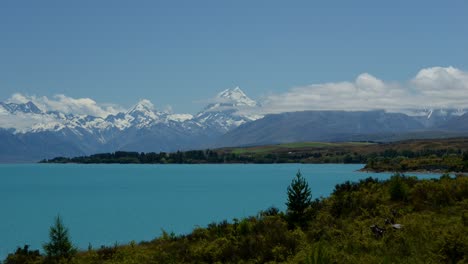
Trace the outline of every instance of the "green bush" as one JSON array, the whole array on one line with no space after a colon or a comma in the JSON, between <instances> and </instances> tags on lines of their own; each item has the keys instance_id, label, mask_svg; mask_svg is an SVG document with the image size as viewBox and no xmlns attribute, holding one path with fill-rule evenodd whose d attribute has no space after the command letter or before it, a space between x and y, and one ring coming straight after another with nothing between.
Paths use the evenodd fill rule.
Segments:
<instances>
[{"instance_id":1,"label":"green bush","mask_svg":"<svg viewBox=\"0 0 468 264\"><path fill-rule=\"evenodd\" d=\"M399 174L395 174L390 178L389 182L390 186L389 187L390 197L392 201L407 201L408 199L409 192L409 188L405 180L407 178Z\"/></svg>"},{"instance_id":2,"label":"green bush","mask_svg":"<svg viewBox=\"0 0 468 264\"><path fill-rule=\"evenodd\" d=\"M37 263L37 264L42 262L42 257L38 250L31 250L29 249L29 245L24 245L24 247L22 248L18 247L14 254L10 254L8 255L4 262L4 264L26 264L30 263L32 264Z\"/></svg>"}]
</instances>

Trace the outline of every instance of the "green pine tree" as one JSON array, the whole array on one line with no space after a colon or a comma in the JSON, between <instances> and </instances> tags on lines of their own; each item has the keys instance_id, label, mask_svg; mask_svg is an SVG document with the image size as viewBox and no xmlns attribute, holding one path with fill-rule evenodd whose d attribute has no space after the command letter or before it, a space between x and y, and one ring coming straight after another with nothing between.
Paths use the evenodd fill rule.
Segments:
<instances>
[{"instance_id":1,"label":"green pine tree","mask_svg":"<svg viewBox=\"0 0 468 264\"><path fill-rule=\"evenodd\" d=\"M72 244L70 240L68 232L68 228L64 226L60 216L56 216L54 225L50 227L49 235L50 241L43 245L44 250L46 253L46 263L66 263L70 261L76 253L76 250Z\"/></svg>"},{"instance_id":2,"label":"green pine tree","mask_svg":"<svg viewBox=\"0 0 468 264\"><path fill-rule=\"evenodd\" d=\"M298 224L301 226L303 226L305 222L305 212L307 208L309 208L312 202L311 199L311 191L306 180L302 176L301 172L298 171L295 178L291 182L290 186L288 186L287 191L288 199L286 204L287 206L287 213L291 224Z\"/></svg>"}]
</instances>

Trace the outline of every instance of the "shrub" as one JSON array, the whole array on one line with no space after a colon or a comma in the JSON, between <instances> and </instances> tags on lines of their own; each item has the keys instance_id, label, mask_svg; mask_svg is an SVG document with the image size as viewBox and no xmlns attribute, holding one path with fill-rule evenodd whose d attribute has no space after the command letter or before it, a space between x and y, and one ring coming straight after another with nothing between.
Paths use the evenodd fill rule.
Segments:
<instances>
[{"instance_id":1,"label":"shrub","mask_svg":"<svg viewBox=\"0 0 468 264\"><path fill-rule=\"evenodd\" d=\"M9 254L4 262L4 264L13 264L32 263L40 263L40 262L42 258L39 252L39 250L29 250L29 245L24 245L24 247L22 248L18 247L15 253L11 254Z\"/></svg>"},{"instance_id":2,"label":"shrub","mask_svg":"<svg viewBox=\"0 0 468 264\"><path fill-rule=\"evenodd\" d=\"M405 182L405 177L399 174L396 174L391 177L389 181L390 183L389 191L390 193L390 197L392 201L406 201L408 200L408 196L409 190L408 186Z\"/></svg>"}]
</instances>

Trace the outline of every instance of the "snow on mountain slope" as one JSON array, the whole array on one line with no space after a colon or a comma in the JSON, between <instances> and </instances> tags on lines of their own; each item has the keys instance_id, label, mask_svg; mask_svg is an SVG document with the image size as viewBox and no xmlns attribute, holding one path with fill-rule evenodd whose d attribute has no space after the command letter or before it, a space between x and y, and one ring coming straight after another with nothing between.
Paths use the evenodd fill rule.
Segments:
<instances>
[{"instance_id":1,"label":"snow on mountain slope","mask_svg":"<svg viewBox=\"0 0 468 264\"><path fill-rule=\"evenodd\" d=\"M195 115L170 113L156 110L155 106L148 100L144 99L140 101L127 111L104 117L99 117L87 115L66 114L56 111L43 111L31 101L24 103L11 103L0 102L0 128L6 129L15 133L35 133L48 131L57 132L67 129L71 132L82 137L89 136L99 137L99 142L106 142L130 129L137 130L155 128L161 129L168 128L181 130L196 131L204 130L212 133L223 134L243 124L263 118L260 112L260 104L248 97L238 86L223 91L217 94L210 104L201 111ZM454 117L463 115L466 111L462 109L409 109L406 114L415 118L425 127L433 127L441 125Z\"/></svg>"},{"instance_id":2,"label":"snow on mountain slope","mask_svg":"<svg viewBox=\"0 0 468 264\"><path fill-rule=\"evenodd\" d=\"M224 133L247 122L264 117L255 113L255 109L259 107L259 104L255 101L249 98L238 86L232 89L227 89L218 94L214 99L214 103L210 104L206 107L194 117L194 120L203 126L212 128L222 133Z\"/></svg>"},{"instance_id":3,"label":"snow on mountain slope","mask_svg":"<svg viewBox=\"0 0 468 264\"><path fill-rule=\"evenodd\" d=\"M8 112L12 114L19 112L26 113L30 113L39 114L43 112L35 105L35 104L30 101L29 102L22 104L10 103L6 103L0 102L0 105L3 110Z\"/></svg>"},{"instance_id":4,"label":"snow on mountain slope","mask_svg":"<svg viewBox=\"0 0 468 264\"><path fill-rule=\"evenodd\" d=\"M466 109L439 109L428 108L424 109L411 109L403 112L409 116L411 116L418 121L425 127L435 127L440 125L454 118L461 116L466 113Z\"/></svg>"},{"instance_id":5,"label":"snow on mountain slope","mask_svg":"<svg viewBox=\"0 0 468 264\"><path fill-rule=\"evenodd\" d=\"M142 100L125 113L120 113L115 116L111 115L106 118L107 121L111 122L110 126L122 130L130 128L136 128L140 129L145 128L149 128L159 124L164 124L168 125L172 122L181 123L190 120L194 117L189 114L172 114L165 112L157 111L152 103L148 100Z\"/></svg>"},{"instance_id":6,"label":"snow on mountain slope","mask_svg":"<svg viewBox=\"0 0 468 264\"><path fill-rule=\"evenodd\" d=\"M232 89L227 89L218 94L217 97L218 100L224 103L231 104L234 106L248 106L253 107L258 106L257 102L249 98L239 87L236 87Z\"/></svg>"},{"instance_id":7,"label":"snow on mountain slope","mask_svg":"<svg viewBox=\"0 0 468 264\"><path fill-rule=\"evenodd\" d=\"M24 133L36 130L42 127L46 127L46 129L51 130L56 129L63 126L62 121L55 118L55 117L43 112L36 106L32 102L28 102L24 104L8 103L3 103L3 101L0 105L0 128L11 129L15 131L15 133Z\"/></svg>"},{"instance_id":8,"label":"snow on mountain slope","mask_svg":"<svg viewBox=\"0 0 468 264\"><path fill-rule=\"evenodd\" d=\"M132 108L128 111L125 116L125 120L129 121L131 125L138 128L149 127L155 123L159 123L163 114L155 111L154 105L148 100L144 99L139 102Z\"/></svg>"},{"instance_id":9,"label":"snow on mountain slope","mask_svg":"<svg viewBox=\"0 0 468 264\"><path fill-rule=\"evenodd\" d=\"M177 129L197 130L201 129L218 131L216 133L223 133L246 122L258 119L262 116L250 114L251 110L259 105L248 97L238 86L236 88L224 90L216 96L215 101L195 116L188 114L177 114L158 111L149 100L143 99L127 111L105 117L106 118L86 115L65 114L58 111L43 111L32 102L22 103L6 103L0 102L0 128L11 130L15 133L35 133L48 131L57 132L66 129L79 136L98 136L101 142L105 142L119 134L129 129L149 129L156 126L160 127L180 127Z\"/></svg>"}]
</instances>

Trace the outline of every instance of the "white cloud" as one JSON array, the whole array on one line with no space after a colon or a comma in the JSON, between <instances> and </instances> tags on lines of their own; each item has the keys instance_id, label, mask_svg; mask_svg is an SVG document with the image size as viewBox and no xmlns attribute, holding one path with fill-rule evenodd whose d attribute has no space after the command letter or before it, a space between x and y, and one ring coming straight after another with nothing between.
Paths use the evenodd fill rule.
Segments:
<instances>
[{"instance_id":1,"label":"white cloud","mask_svg":"<svg viewBox=\"0 0 468 264\"><path fill-rule=\"evenodd\" d=\"M4 113L0 113L0 127L9 129L13 129L17 132L21 132L23 133L28 131L32 129L40 128L47 129L54 129L59 127L63 127L63 120L56 119L52 116L48 115L34 115L19 113L15 115L9 115Z\"/></svg>"},{"instance_id":2,"label":"white cloud","mask_svg":"<svg viewBox=\"0 0 468 264\"><path fill-rule=\"evenodd\" d=\"M411 80L411 83L414 87L417 93L421 94L424 99L432 105L439 107L453 106L459 108L463 108L468 106L468 72L464 72L453 67L435 67L423 69Z\"/></svg>"},{"instance_id":3,"label":"white cloud","mask_svg":"<svg viewBox=\"0 0 468 264\"><path fill-rule=\"evenodd\" d=\"M414 77L407 81L399 82L390 82L382 80L368 73L363 73L357 76L355 80L350 81L323 83L291 88L286 92L267 95L257 107L251 107L255 102L250 100L240 89L229 89L220 93L213 99L205 103L213 103L215 111L232 109L222 103L235 101L245 102L238 105L239 114L248 115L259 115L271 113L311 110L368 110L381 109L393 112L415 113L411 109L443 108L468 109L468 72L449 66L451 67L434 67L421 69ZM66 113L89 115L104 117L108 115L127 111L121 107L115 105L98 103L90 98L74 98L63 95L56 95L51 98L31 96L16 93L9 98L8 102L24 103L31 101L44 111L58 111ZM153 104L147 100L141 100L139 104L154 110ZM164 110L168 113L173 114L172 107L168 105Z\"/></svg>"},{"instance_id":4,"label":"white cloud","mask_svg":"<svg viewBox=\"0 0 468 264\"><path fill-rule=\"evenodd\" d=\"M468 73L453 67L434 67L420 70L414 78L406 82L400 83L385 82L370 74L366 73L361 74L353 81L318 84L293 88L285 93L269 95L265 99L263 113L274 113L309 110L366 110L381 109L398 112L407 109L436 108L468 108Z\"/></svg>"},{"instance_id":5,"label":"white cloud","mask_svg":"<svg viewBox=\"0 0 468 264\"><path fill-rule=\"evenodd\" d=\"M56 95L51 98L45 96L39 97L33 96L29 96L18 93L11 96L6 102L21 103L25 103L30 101L37 105L41 110L46 111L58 111L67 114L89 115L101 117L105 117L111 114L115 114L124 109L115 105L109 104L99 104L93 100L89 98L74 98L66 96L62 94Z\"/></svg>"},{"instance_id":6,"label":"white cloud","mask_svg":"<svg viewBox=\"0 0 468 264\"><path fill-rule=\"evenodd\" d=\"M9 102L22 104L20 103L28 103L26 102L31 101L31 98L29 98L19 93L15 93L6 101Z\"/></svg>"}]
</instances>

